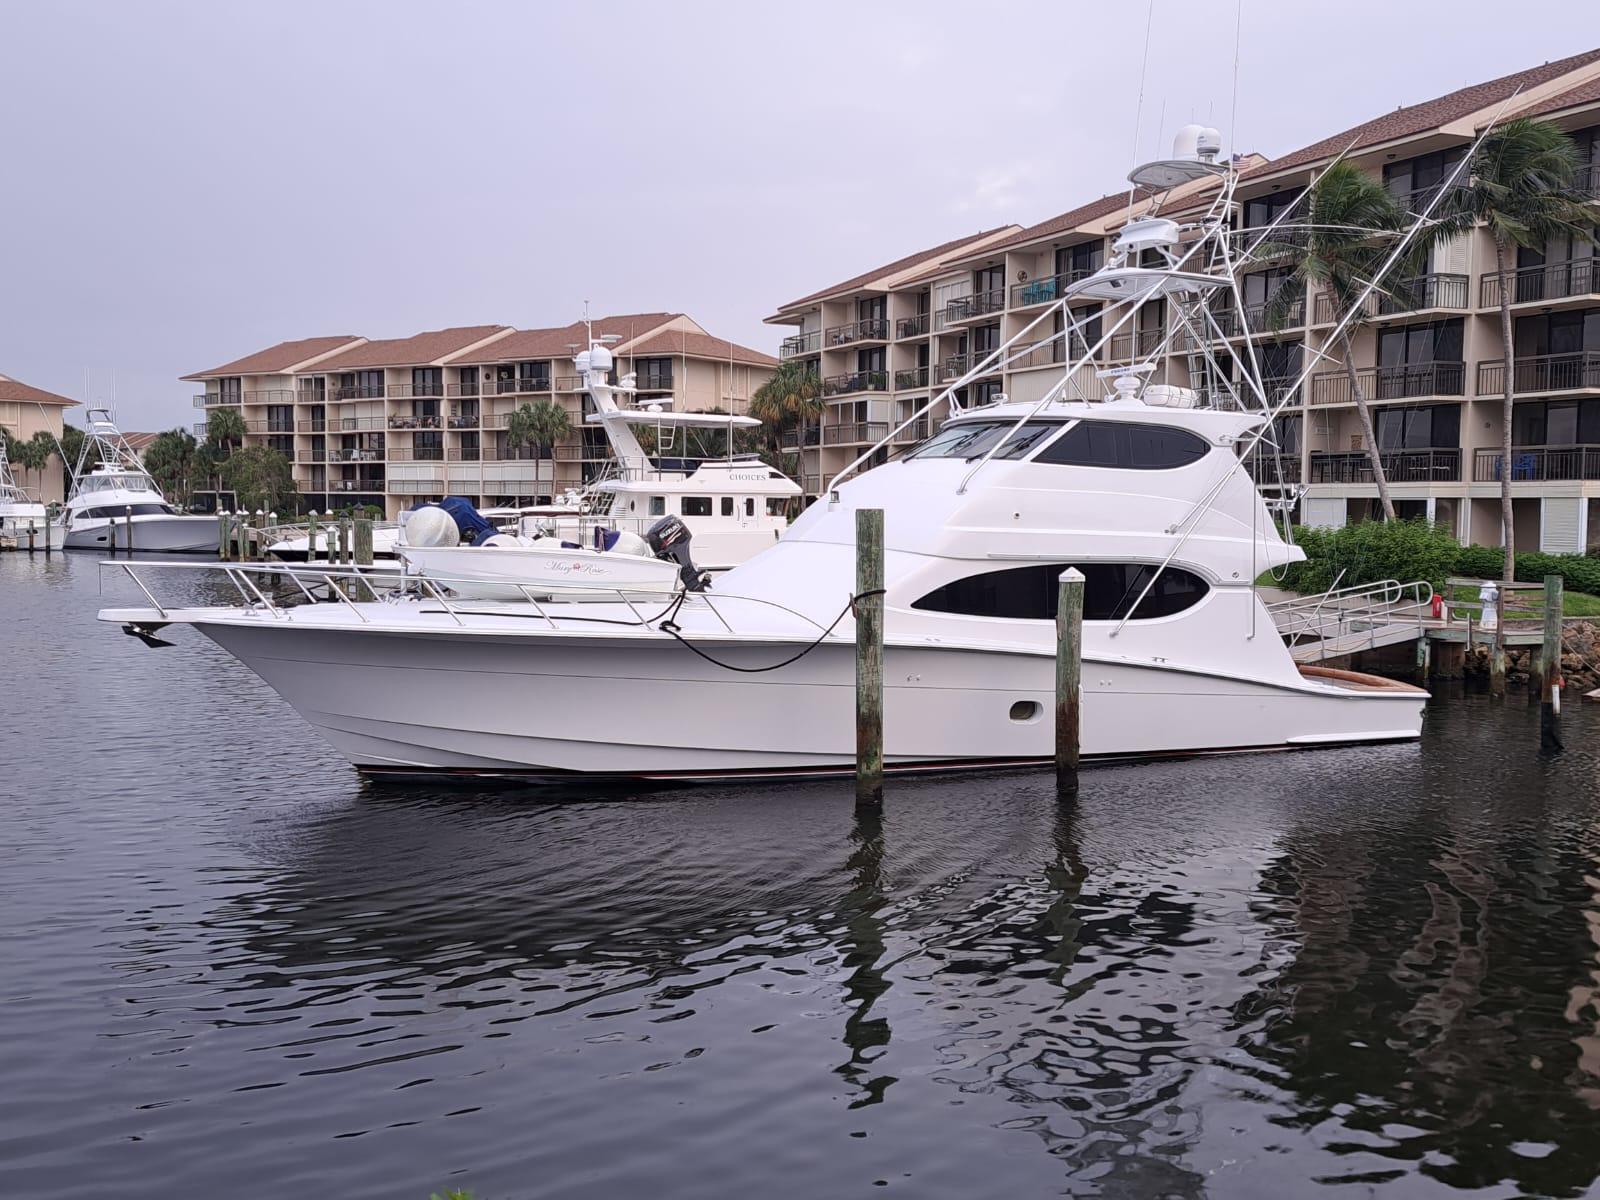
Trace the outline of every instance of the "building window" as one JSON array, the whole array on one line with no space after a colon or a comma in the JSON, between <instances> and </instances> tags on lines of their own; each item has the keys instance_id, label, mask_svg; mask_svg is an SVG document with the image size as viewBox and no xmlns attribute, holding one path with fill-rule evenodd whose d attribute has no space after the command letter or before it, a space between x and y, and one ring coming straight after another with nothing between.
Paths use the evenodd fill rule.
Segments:
<instances>
[{"instance_id":1,"label":"building window","mask_svg":"<svg viewBox=\"0 0 1600 1200\"><path fill-rule=\"evenodd\" d=\"M1062 563L1046 564L984 572L948 583L913 602L913 609L980 617L1021 620L1055 620L1060 574L1072 565L1085 575L1083 618L1092 621L1120 620L1127 615L1153 576L1156 581L1131 617L1136 621L1179 614L1200 601L1209 589L1203 579L1184 569L1169 566L1157 576L1154 564Z\"/></svg>"},{"instance_id":2,"label":"building window","mask_svg":"<svg viewBox=\"0 0 1600 1200\"><path fill-rule=\"evenodd\" d=\"M1042 451L1034 461L1043 463L1116 469L1151 470L1176 469L1199 461L1209 453L1210 447L1204 440L1184 430L1161 426L1109 421L1079 421L1061 437Z\"/></svg>"},{"instance_id":3,"label":"building window","mask_svg":"<svg viewBox=\"0 0 1600 1200\"><path fill-rule=\"evenodd\" d=\"M1056 275L1065 277L1070 282L1083 278L1100 269L1103 263L1103 243L1095 241L1056 249L1054 257Z\"/></svg>"},{"instance_id":4,"label":"building window","mask_svg":"<svg viewBox=\"0 0 1600 1200\"><path fill-rule=\"evenodd\" d=\"M640 358L635 361L638 389L646 391L670 391L673 387L672 359L668 357L656 357L654 358Z\"/></svg>"},{"instance_id":5,"label":"building window","mask_svg":"<svg viewBox=\"0 0 1600 1200\"><path fill-rule=\"evenodd\" d=\"M1402 162L1384 165L1384 182L1391 195L1408 207L1418 209L1425 207L1431 197L1431 192L1442 184L1465 154L1464 146L1424 155Z\"/></svg>"},{"instance_id":6,"label":"building window","mask_svg":"<svg viewBox=\"0 0 1600 1200\"><path fill-rule=\"evenodd\" d=\"M1550 446L1555 447L1600 445L1600 400L1588 399L1546 402L1517 402L1513 422L1513 442L1519 446Z\"/></svg>"},{"instance_id":7,"label":"building window","mask_svg":"<svg viewBox=\"0 0 1600 1200\"><path fill-rule=\"evenodd\" d=\"M1304 189L1291 189L1262 197L1246 201L1244 205L1244 228L1258 234L1270 225L1300 199Z\"/></svg>"},{"instance_id":8,"label":"building window","mask_svg":"<svg viewBox=\"0 0 1600 1200\"><path fill-rule=\"evenodd\" d=\"M1380 451L1396 451L1422 449L1451 449L1459 447L1460 406L1455 404L1381 409L1376 413L1376 435Z\"/></svg>"},{"instance_id":9,"label":"building window","mask_svg":"<svg viewBox=\"0 0 1600 1200\"><path fill-rule=\"evenodd\" d=\"M236 404L240 403L242 395L242 377L227 377L218 380L218 394L222 403Z\"/></svg>"},{"instance_id":10,"label":"building window","mask_svg":"<svg viewBox=\"0 0 1600 1200\"><path fill-rule=\"evenodd\" d=\"M442 367L425 367L423 368L414 368L412 374L412 392L415 397L437 397L443 395Z\"/></svg>"},{"instance_id":11,"label":"building window","mask_svg":"<svg viewBox=\"0 0 1600 1200\"><path fill-rule=\"evenodd\" d=\"M517 364L516 372L517 378L523 386L520 390L527 391L550 391L551 365L550 361L528 361Z\"/></svg>"}]
</instances>

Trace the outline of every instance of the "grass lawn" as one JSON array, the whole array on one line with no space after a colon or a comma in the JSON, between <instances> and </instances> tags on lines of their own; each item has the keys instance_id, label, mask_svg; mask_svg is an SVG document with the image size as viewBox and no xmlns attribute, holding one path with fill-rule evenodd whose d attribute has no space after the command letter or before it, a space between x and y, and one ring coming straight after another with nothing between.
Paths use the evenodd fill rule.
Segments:
<instances>
[{"instance_id":1,"label":"grass lawn","mask_svg":"<svg viewBox=\"0 0 1600 1200\"><path fill-rule=\"evenodd\" d=\"M1600 616L1600 596L1577 592L1563 591L1563 611L1565 616Z\"/></svg>"}]
</instances>

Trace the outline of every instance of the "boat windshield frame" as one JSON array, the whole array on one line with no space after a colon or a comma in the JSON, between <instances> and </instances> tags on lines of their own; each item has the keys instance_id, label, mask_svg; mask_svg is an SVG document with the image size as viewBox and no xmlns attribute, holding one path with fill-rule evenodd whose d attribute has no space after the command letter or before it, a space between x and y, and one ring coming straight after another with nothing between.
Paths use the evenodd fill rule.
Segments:
<instances>
[{"instance_id":1,"label":"boat windshield frame","mask_svg":"<svg viewBox=\"0 0 1600 1200\"><path fill-rule=\"evenodd\" d=\"M947 424L900 456L900 461L944 459L960 459L969 463L985 456L999 439L1012 435L993 455L995 460L1012 461L1026 458L1076 421L1057 417L1035 417L1019 424L1014 417L993 416L971 418Z\"/></svg>"}]
</instances>

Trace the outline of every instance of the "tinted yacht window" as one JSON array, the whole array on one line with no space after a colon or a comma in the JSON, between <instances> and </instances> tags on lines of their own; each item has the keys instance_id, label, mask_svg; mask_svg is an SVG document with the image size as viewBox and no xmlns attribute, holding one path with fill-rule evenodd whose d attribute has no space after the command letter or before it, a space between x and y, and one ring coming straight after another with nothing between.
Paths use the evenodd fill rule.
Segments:
<instances>
[{"instance_id":1,"label":"tinted yacht window","mask_svg":"<svg viewBox=\"0 0 1600 1200\"><path fill-rule=\"evenodd\" d=\"M1018 427L1016 420L991 420L987 421L969 421L946 425L937 433L907 453L904 458L951 458L974 459L984 457L998 443L1005 439L1004 446L993 456L998 459L1017 459L1031 451L1044 439L1060 428L1060 422L1028 421Z\"/></svg>"},{"instance_id":2,"label":"tinted yacht window","mask_svg":"<svg viewBox=\"0 0 1600 1200\"><path fill-rule=\"evenodd\" d=\"M917 600L911 607L927 611L1024 620L1053 620L1056 616L1059 576L1070 564L1043 564L984 572L948 583ZM1153 564L1077 564L1085 577L1084 620L1121 620L1157 569ZM1147 619L1172 615L1195 605L1208 591L1205 581L1185 570L1169 566L1159 577L1134 614L1132 619Z\"/></svg>"},{"instance_id":3,"label":"tinted yacht window","mask_svg":"<svg viewBox=\"0 0 1600 1200\"><path fill-rule=\"evenodd\" d=\"M1171 469L1188 465L1204 457L1210 449L1204 440L1188 431L1161 426L1118 422L1081 420L1038 455L1034 462L1053 464L1148 470Z\"/></svg>"}]
</instances>

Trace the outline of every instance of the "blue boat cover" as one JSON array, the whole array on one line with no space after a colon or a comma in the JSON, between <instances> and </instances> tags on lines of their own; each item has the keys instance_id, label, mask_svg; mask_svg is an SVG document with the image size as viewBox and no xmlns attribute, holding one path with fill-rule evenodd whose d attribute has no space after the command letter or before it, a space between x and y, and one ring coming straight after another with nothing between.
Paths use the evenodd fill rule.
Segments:
<instances>
[{"instance_id":1,"label":"blue boat cover","mask_svg":"<svg viewBox=\"0 0 1600 1200\"><path fill-rule=\"evenodd\" d=\"M470 501L463 497L451 496L446 498L437 506L444 509L455 521L463 542L475 546L480 545L498 531L479 513Z\"/></svg>"}]
</instances>

